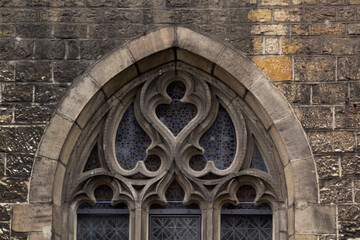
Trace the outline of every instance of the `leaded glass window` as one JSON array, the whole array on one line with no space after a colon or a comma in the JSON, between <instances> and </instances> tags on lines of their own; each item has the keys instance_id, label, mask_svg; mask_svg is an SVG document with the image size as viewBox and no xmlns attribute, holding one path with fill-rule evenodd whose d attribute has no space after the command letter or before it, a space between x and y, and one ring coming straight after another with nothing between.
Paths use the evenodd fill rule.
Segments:
<instances>
[{"instance_id":1,"label":"leaded glass window","mask_svg":"<svg viewBox=\"0 0 360 240\"><path fill-rule=\"evenodd\" d=\"M94 193L96 200L96 204L92 205L88 203L83 203L78 207L77 216L77 240L97 240L101 239L106 240L127 240L129 237L129 212L125 204L119 204L114 206L110 203L113 196L111 188L105 185L102 185L96 188Z\"/></svg>"},{"instance_id":2,"label":"leaded glass window","mask_svg":"<svg viewBox=\"0 0 360 240\"><path fill-rule=\"evenodd\" d=\"M168 188L165 195L167 202L165 206L161 206L157 204L152 205L149 212L149 240L183 239L184 240L194 240L201 239L201 212L199 208L195 203L187 206L183 204L184 195L184 191L178 182L175 179Z\"/></svg>"},{"instance_id":3,"label":"leaded glass window","mask_svg":"<svg viewBox=\"0 0 360 240\"><path fill-rule=\"evenodd\" d=\"M266 203L258 206L254 204L256 193L255 189L246 185L239 188L237 192L237 198L240 203L236 206L230 204L226 204L222 207L221 216L221 240L228 240L243 239L246 240L268 240L272 239L272 213L271 209Z\"/></svg>"}]
</instances>

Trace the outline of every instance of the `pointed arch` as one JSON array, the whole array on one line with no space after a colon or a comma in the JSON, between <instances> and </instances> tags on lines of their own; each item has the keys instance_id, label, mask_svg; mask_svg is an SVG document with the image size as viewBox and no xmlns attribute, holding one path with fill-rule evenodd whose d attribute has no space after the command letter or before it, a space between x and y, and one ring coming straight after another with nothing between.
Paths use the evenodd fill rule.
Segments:
<instances>
[{"instance_id":1,"label":"pointed arch","mask_svg":"<svg viewBox=\"0 0 360 240\"><path fill-rule=\"evenodd\" d=\"M283 236L290 236L295 233L304 234L317 233L333 231L334 219L330 219L332 209L325 209L318 205L319 199L318 192L317 175L311 149L304 131L287 100L283 96L258 67L244 55L229 45L215 40L186 28L180 27L167 27L149 33L127 43L107 55L95 63L85 72L74 81L58 106L42 138L38 148L31 178L29 199L30 203L52 203L54 217L61 204L63 181L70 154L73 149L78 138L93 114L103 114L97 109L101 106L106 109L107 100L119 89L143 73L164 63L180 60L204 71L218 79L228 86L251 107L271 137L279 153L286 181L288 213L286 216L277 216L286 219L283 224L289 226L279 230L287 233ZM322 218L310 215L307 219L308 223L302 223L303 214L314 212L315 207ZM56 234L61 232L55 219L52 225Z\"/></svg>"}]
</instances>

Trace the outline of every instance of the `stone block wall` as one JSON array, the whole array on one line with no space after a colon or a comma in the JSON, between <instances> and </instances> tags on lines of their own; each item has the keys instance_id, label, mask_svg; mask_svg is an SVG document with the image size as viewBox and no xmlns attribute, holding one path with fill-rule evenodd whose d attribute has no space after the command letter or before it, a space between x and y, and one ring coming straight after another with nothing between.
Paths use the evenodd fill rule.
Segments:
<instances>
[{"instance_id":1,"label":"stone block wall","mask_svg":"<svg viewBox=\"0 0 360 240\"><path fill-rule=\"evenodd\" d=\"M36 150L44 130L50 119L57 104L74 79L98 59L126 42L151 30L170 25L184 26L209 36L214 39L227 42L244 53L262 69L289 101L306 132L313 151L318 173L321 205L336 205L337 234L317 236L322 240L360 238L360 28L360 0L354 0L73 0L0 0L0 239L28 239L27 234L11 231L12 208L15 204L28 202L29 180Z\"/></svg>"}]
</instances>

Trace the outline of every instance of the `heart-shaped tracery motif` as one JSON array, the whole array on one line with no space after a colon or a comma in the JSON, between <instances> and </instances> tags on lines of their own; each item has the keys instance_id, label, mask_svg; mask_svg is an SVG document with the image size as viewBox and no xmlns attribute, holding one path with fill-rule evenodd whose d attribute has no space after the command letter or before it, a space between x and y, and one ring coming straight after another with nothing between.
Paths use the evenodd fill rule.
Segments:
<instances>
[{"instance_id":1,"label":"heart-shaped tracery motif","mask_svg":"<svg viewBox=\"0 0 360 240\"><path fill-rule=\"evenodd\" d=\"M183 102L180 100L184 97L186 90L186 86L180 81L171 82L167 88L167 93L171 99L171 104L160 104L156 109L156 115L165 126L176 136L180 133L183 128L195 117L197 113L197 108L192 104Z\"/></svg>"}]
</instances>

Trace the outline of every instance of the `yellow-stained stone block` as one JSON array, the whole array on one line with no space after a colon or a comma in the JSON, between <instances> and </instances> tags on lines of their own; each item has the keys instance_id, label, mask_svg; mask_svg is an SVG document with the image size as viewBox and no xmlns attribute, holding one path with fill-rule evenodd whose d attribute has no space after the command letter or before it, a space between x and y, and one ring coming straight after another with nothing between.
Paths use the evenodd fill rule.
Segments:
<instances>
[{"instance_id":1,"label":"yellow-stained stone block","mask_svg":"<svg viewBox=\"0 0 360 240\"><path fill-rule=\"evenodd\" d=\"M287 22L301 22L302 12L300 8L291 8L289 9L275 9L274 12L274 21Z\"/></svg>"},{"instance_id":2,"label":"yellow-stained stone block","mask_svg":"<svg viewBox=\"0 0 360 240\"><path fill-rule=\"evenodd\" d=\"M291 58L287 57L253 57L252 59L255 64L263 70L268 77L272 80L280 81L285 80L291 80L292 78L292 62Z\"/></svg>"},{"instance_id":3,"label":"yellow-stained stone block","mask_svg":"<svg viewBox=\"0 0 360 240\"><path fill-rule=\"evenodd\" d=\"M275 24L271 25L253 25L251 28L251 34L256 35L287 35L289 31L288 30L288 26L281 24Z\"/></svg>"},{"instance_id":4,"label":"yellow-stained stone block","mask_svg":"<svg viewBox=\"0 0 360 240\"><path fill-rule=\"evenodd\" d=\"M309 26L307 25L302 24L300 25L292 25L291 27L291 31L292 35L309 35Z\"/></svg>"},{"instance_id":5,"label":"yellow-stained stone block","mask_svg":"<svg viewBox=\"0 0 360 240\"><path fill-rule=\"evenodd\" d=\"M253 22L267 22L271 21L271 10L269 9L256 9L254 10L250 10L248 13L248 19Z\"/></svg>"},{"instance_id":6,"label":"yellow-stained stone block","mask_svg":"<svg viewBox=\"0 0 360 240\"><path fill-rule=\"evenodd\" d=\"M263 40L262 42L262 37L256 37L258 38L254 38L252 41L253 54L262 54L263 47L262 44Z\"/></svg>"}]
</instances>

